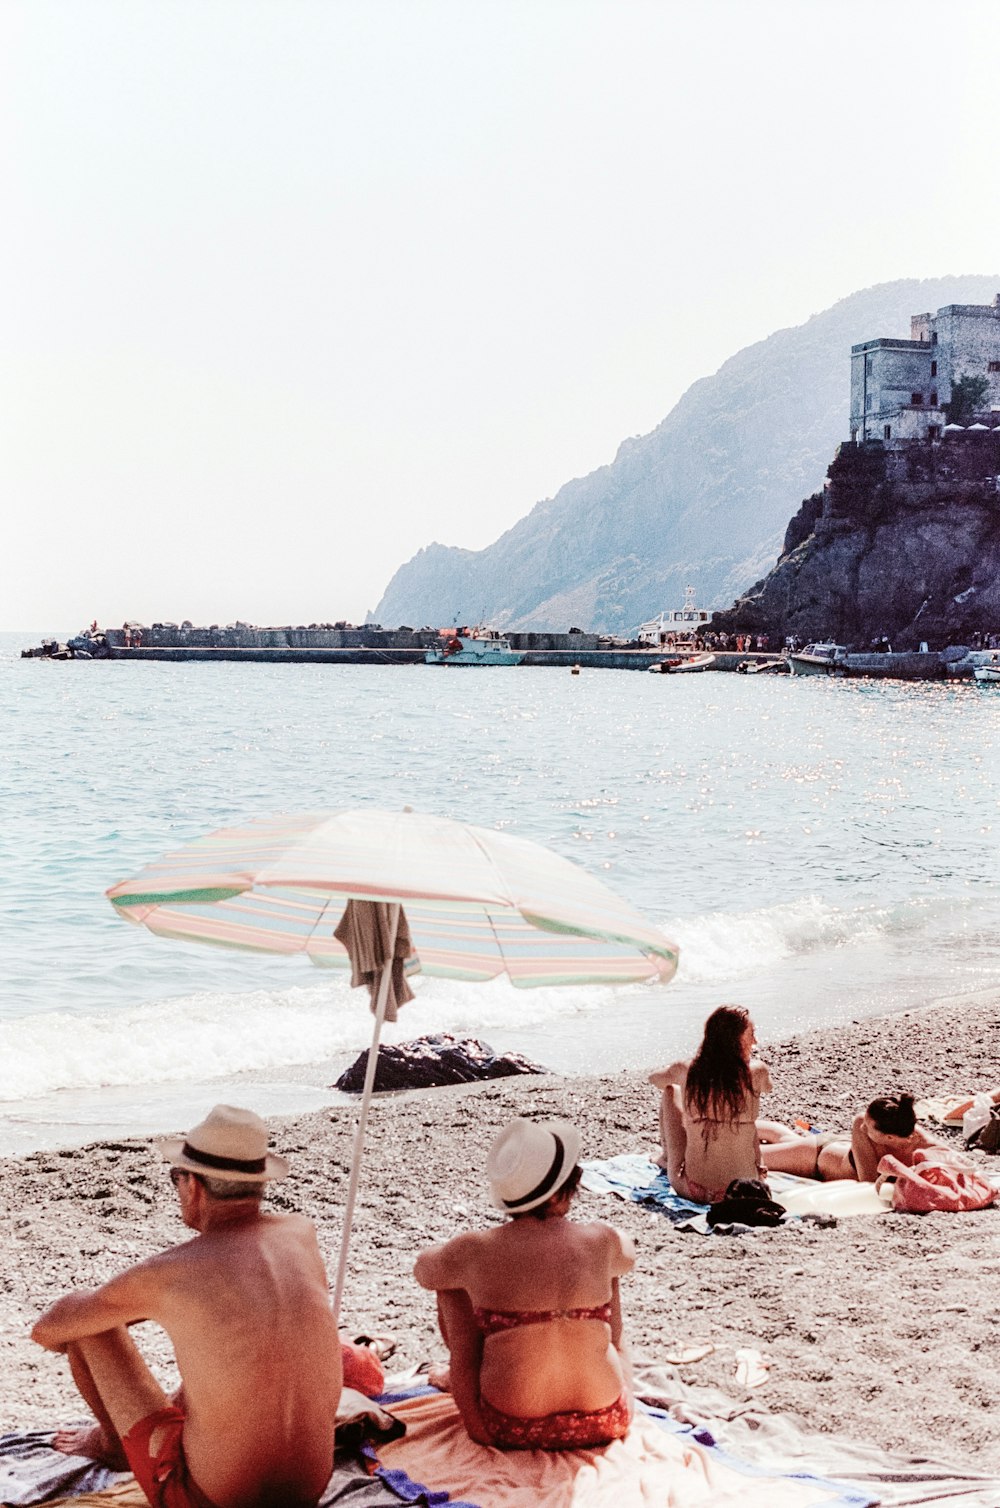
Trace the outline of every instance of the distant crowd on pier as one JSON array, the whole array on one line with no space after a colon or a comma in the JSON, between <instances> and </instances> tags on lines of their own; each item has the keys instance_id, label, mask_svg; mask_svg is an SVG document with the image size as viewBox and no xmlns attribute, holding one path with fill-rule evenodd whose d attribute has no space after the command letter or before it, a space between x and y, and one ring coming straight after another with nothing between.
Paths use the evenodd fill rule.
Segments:
<instances>
[{"instance_id":1,"label":"distant crowd on pier","mask_svg":"<svg viewBox=\"0 0 1000 1508\"><path fill-rule=\"evenodd\" d=\"M724 631L717 633L711 631L693 636L668 634L663 637L662 647L670 650L679 646L687 649L692 648L702 651L768 652L770 645L770 636L765 633L754 634L748 633L728 634Z\"/></svg>"}]
</instances>

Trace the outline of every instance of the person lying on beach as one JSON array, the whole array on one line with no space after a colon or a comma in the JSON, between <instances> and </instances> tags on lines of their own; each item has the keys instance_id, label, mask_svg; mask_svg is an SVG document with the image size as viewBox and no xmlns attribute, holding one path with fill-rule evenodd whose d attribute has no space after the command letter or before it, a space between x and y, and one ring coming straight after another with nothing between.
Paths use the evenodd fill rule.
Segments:
<instances>
[{"instance_id":1,"label":"person lying on beach","mask_svg":"<svg viewBox=\"0 0 1000 1508\"><path fill-rule=\"evenodd\" d=\"M766 1171L761 1164L757 1115L761 1096L773 1089L768 1068L752 1056L757 1041L749 1014L742 1006L726 1005L718 1007L705 1022L703 1039L693 1060L677 1062L650 1075L650 1083L661 1091L660 1122L662 1149L658 1164L666 1170L675 1193L696 1203L712 1204L721 1201L729 1184L736 1179L766 1179ZM782 1129L762 1121L759 1128L767 1133Z\"/></svg>"},{"instance_id":2,"label":"person lying on beach","mask_svg":"<svg viewBox=\"0 0 1000 1508\"><path fill-rule=\"evenodd\" d=\"M910 1167L916 1150L943 1145L917 1124L913 1095L899 1094L874 1098L865 1111L855 1116L850 1137L788 1134L761 1147L762 1160L768 1169L824 1180L852 1179L865 1182L877 1182L878 1163L884 1155L891 1154Z\"/></svg>"},{"instance_id":3,"label":"person lying on beach","mask_svg":"<svg viewBox=\"0 0 1000 1508\"><path fill-rule=\"evenodd\" d=\"M947 1120L957 1122L961 1121L965 1114L972 1109L975 1102L974 1096L948 1106L947 1113ZM981 1091L988 1095L993 1105L1000 1105L1000 1088L993 1091Z\"/></svg>"},{"instance_id":4,"label":"person lying on beach","mask_svg":"<svg viewBox=\"0 0 1000 1508\"><path fill-rule=\"evenodd\" d=\"M36 1322L32 1339L49 1350L66 1353L74 1381L97 1422L92 1429L61 1431L55 1447L133 1472L153 1508L313 1508L327 1485L333 1465L335 1417L341 1390L341 1350L328 1297L326 1277L313 1226L304 1216L260 1212L266 1183L288 1173L285 1159L267 1153L267 1125L252 1112L220 1104L186 1136L160 1143L179 1199L181 1216L196 1237L123 1271L97 1289L80 1289L56 1301ZM183 1386L172 1401L155 1380L127 1330L146 1319L162 1325L173 1345Z\"/></svg>"},{"instance_id":5,"label":"person lying on beach","mask_svg":"<svg viewBox=\"0 0 1000 1508\"><path fill-rule=\"evenodd\" d=\"M635 1265L631 1240L606 1223L573 1223L567 1218L580 1178L580 1135L568 1122L516 1120L499 1133L491 1148L487 1165L493 1203L511 1218L503 1225L483 1232L467 1233L420 1253L413 1272L420 1285L437 1293L439 1325L450 1355L450 1367L430 1379L451 1390L469 1435L479 1443L506 1448L566 1449L600 1446L626 1434L632 1412L617 1281Z\"/></svg>"}]
</instances>

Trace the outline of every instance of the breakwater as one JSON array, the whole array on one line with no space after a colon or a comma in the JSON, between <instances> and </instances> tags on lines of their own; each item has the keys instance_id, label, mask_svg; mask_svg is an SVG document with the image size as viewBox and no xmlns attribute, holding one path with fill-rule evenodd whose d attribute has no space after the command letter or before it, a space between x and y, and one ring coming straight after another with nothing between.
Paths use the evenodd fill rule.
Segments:
<instances>
[{"instance_id":1,"label":"breakwater","mask_svg":"<svg viewBox=\"0 0 1000 1508\"><path fill-rule=\"evenodd\" d=\"M434 629L317 626L303 627L259 627L243 624L201 627L191 625L153 624L118 629L90 630L62 644L47 639L38 647L23 651L24 657L39 658L129 661L362 664L424 665L427 649L441 644L441 635ZM523 654L522 665L645 670L664 657L665 652L588 633L511 633L507 635L511 648ZM723 656L735 664L754 655ZM670 651L671 657L684 658L683 651Z\"/></svg>"},{"instance_id":2,"label":"breakwater","mask_svg":"<svg viewBox=\"0 0 1000 1508\"><path fill-rule=\"evenodd\" d=\"M441 635L433 629L316 626L304 627L258 627L244 624L202 627L153 624L119 629L91 629L61 644L52 638L22 652L22 657L70 660L266 663L352 665L423 665L428 648L441 644ZM666 658L674 662L694 658L699 651L657 648L586 633L510 633L506 635L511 647L522 654L521 666L648 671ZM970 678L977 663L992 656L953 647L939 653L852 653L837 663L837 675L918 681ZM773 652L715 650L705 670L731 672L776 659Z\"/></svg>"}]
</instances>

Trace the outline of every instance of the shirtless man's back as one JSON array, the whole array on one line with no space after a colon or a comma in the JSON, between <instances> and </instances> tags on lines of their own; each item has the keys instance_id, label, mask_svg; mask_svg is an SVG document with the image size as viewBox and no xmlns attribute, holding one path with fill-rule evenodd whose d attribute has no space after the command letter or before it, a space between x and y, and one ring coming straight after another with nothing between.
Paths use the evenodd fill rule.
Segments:
<instances>
[{"instance_id":1,"label":"shirtless man's back","mask_svg":"<svg viewBox=\"0 0 1000 1508\"><path fill-rule=\"evenodd\" d=\"M99 1421L96 1431L66 1433L56 1442L64 1449L117 1461L123 1453L155 1508L309 1508L317 1502L332 1472L335 1416L341 1388L341 1353L312 1222L300 1216L261 1214L262 1181L283 1174L282 1160L266 1154L267 1128L252 1113L220 1106L182 1142L164 1144L186 1224L199 1232L194 1239L130 1268L98 1289L76 1292L58 1301L38 1320L33 1337L47 1348L67 1351L76 1383ZM182 1393L172 1404L156 1382L126 1330L144 1318L158 1322L171 1338L182 1380Z\"/></svg>"}]
</instances>

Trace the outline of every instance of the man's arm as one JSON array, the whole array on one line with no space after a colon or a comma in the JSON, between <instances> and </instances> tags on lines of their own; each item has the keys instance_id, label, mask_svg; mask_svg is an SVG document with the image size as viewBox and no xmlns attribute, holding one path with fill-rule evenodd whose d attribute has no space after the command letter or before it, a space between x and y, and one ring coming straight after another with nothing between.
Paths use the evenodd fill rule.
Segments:
<instances>
[{"instance_id":1,"label":"man's arm","mask_svg":"<svg viewBox=\"0 0 1000 1508\"><path fill-rule=\"evenodd\" d=\"M154 1288L150 1271L151 1264L144 1263L117 1276L98 1288L80 1289L59 1299L41 1315L32 1330L32 1340L47 1349L62 1352L71 1341L142 1321L152 1317L151 1306Z\"/></svg>"}]
</instances>

